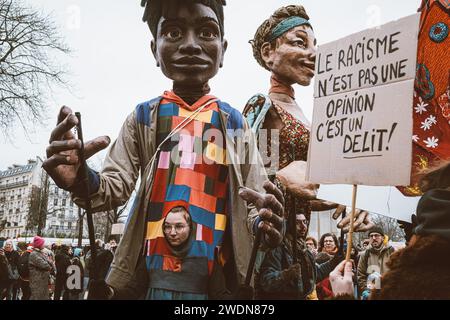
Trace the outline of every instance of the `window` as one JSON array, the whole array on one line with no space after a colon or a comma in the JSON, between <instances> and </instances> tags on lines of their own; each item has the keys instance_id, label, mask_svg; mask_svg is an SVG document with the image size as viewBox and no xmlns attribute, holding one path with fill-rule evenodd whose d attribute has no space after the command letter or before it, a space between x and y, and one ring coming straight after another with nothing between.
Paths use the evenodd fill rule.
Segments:
<instances>
[{"instance_id":1,"label":"window","mask_svg":"<svg viewBox=\"0 0 450 320\"><path fill-rule=\"evenodd\" d=\"M66 205L66 199L62 199L62 206L65 207Z\"/></svg>"},{"instance_id":2,"label":"window","mask_svg":"<svg viewBox=\"0 0 450 320\"><path fill-rule=\"evenodd\" d=\"M70 207L73 207L74 205L73 201L71 199L70 201Z\"/></svg>"},{"instance_id":3,"label":"window","mask_svg":"<svg viewBox=\"0 0 450 320\"><path fill-rule=\"evenodd\" d=\"M54 206L57 206L58 204L58 199L54 199Z\"/></svg>"},{"instance_id":4,"label":"window","mask_svg":"<svg viewBox=\"0 0 450 320\"><path fill-rule=\"evenodd\" d=\"M59 188L56 186L54 190L54 191L57 196L59 192Z\"/></svg>"}]
</instances>

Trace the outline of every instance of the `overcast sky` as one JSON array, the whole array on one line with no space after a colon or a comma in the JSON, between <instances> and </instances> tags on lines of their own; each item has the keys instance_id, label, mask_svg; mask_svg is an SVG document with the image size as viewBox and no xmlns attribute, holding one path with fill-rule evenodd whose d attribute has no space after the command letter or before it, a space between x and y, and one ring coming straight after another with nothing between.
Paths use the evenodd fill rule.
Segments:
<instances>
[{"instance_id":1,"label":"overcast sky","mask_svg":"<svg viewBox=\"0 0 450 320\"><path fill-rule=\"evenodd\" d=\"M20 127L12 133L14 144L0 135L0 170L4 170L13 163L23 164L29 159L44 155L51 129L55 126L57 112L62 105L70 106L74 111L80 111L83 116L83 127L85 140L101 135L109 135L114 141L125 118L137 104L155 97L171 87L170 81L164 77L156 65L150 50L151 33L141 19L144 10L140 7L140 0L115 1L107 0L74 0L70 1L40 0L24 0L37 9L53 15L67 44L74 50L72 56L64 61L71 72L72 92L55 88L52 99L48 106L48 121L46 126L30 126L29 138L25 137ZM293 1L257 0L229 0L225 10L225 34L229 44L223 68L211 83L212 93L241 111L249 97L258 92L267 92L269 84L269 73L260 67L253 58L248 40L252 38L257 28L275 9L287 4L303 4L310 16L319 45L335 40L378 24L382 24L415 13L421 0L363 0L319 1L315 0ZM313 100L313 85L306 88L295 87L297 101L311 120Z\"/></svg>"}]
</instances>

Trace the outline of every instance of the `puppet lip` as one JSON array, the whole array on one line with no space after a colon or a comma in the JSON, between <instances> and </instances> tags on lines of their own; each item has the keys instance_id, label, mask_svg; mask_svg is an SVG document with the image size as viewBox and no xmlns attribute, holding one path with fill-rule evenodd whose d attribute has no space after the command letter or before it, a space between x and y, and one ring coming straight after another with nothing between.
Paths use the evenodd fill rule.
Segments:
<instances>
[{"instance_id":1,"label":"puppet lip","mask_svg":"<svg viewBox=\"0 0 450 320\"><path fill-rule=\"evenodd\" d=\"M175 60L174 63L175 65L186 66L205 65L209 64L207 63L209 62L205 60L197 57L182 57L182 58Z\"/></svg>"},{"instance_id":2,"label":"puppet lip","mask_svg":"<svg viewBox=\"0 0 450 320\"><path fill-rule=\"evenodd\" d=\"M301 65L304 66L307 71L313 75L314 75L315 71L315 69L313 65L303 64Z\"/></svg>"}]
</instances>

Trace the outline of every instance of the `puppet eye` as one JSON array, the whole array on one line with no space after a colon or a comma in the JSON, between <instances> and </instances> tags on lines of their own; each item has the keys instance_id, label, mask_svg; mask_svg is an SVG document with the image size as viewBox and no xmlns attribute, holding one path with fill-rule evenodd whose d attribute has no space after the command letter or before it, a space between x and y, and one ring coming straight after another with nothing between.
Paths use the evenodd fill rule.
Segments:
<instances>
[{"instance_id":1,"label":"puppet eye","mask_svg":"<svg viewBox=\"0 0 450 320\"><path fill-rule=\"evenodd\" d=\"M306 47L306 42L304 40L300 39L298 40L292 42L292 43L294 46L303 47L303 48Z\"/></svg>"},{"instance_id":2,"label":"puppet eye","mask_svg":"<svg viewBox=\"0 0 450 320\"><path fill-rule=\"evenodd\" d=\"M165 36L171 40L175 40L179 39L182 35L182 33L180 29L178 28L169 28L171 29L167 29L164 33Z\"/></svg>"},{"instance_id":3,"label":"puppet eye","mask_svg":"<svg viewBox=\"0 0 450 320\"><path fill-rule=\"evenodd\" d=\"M204 28L200 30L200 37L207 39L214 39L218 36L217 32L214 31L209 28Z\"/></svg>"}]
</instances>

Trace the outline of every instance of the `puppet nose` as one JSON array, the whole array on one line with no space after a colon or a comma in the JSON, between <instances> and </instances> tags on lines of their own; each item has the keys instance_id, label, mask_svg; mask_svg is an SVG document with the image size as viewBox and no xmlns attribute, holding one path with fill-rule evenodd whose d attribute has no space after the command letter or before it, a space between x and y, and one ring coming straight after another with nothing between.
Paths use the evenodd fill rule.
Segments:
<instances>
[{"instance_id":1,"label":"puppet nose","mask_svg":"<svg viewBox=\"0 0 450 320\"><path fill-rule=\"evenodd\" d=\"M184 36L184 41L181 45L179 49L181 53L189 55L193 55L200 54L201 52L201 47L198 42L198 40L196 36L193 32L189 32Z\"/></svg>"}]
</instances>

